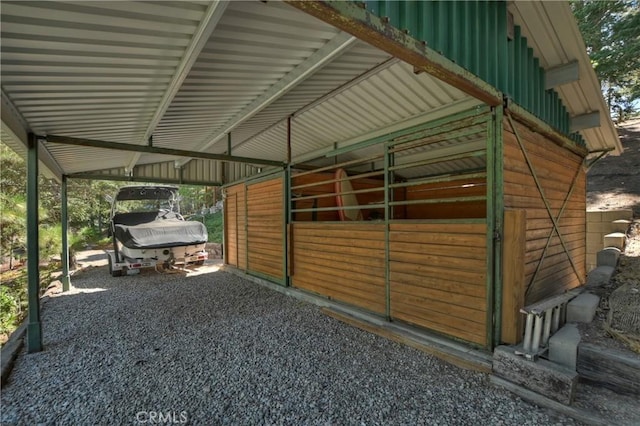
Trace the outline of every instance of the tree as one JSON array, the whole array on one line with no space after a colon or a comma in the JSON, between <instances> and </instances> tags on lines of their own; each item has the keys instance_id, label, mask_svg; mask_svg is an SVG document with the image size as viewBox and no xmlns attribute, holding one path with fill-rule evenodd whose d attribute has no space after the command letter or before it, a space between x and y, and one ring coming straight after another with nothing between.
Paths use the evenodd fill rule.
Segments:
<instances>
[{"instance_id":1,"label":"tree","mask_svg":"<svg viewBox=\"0 0 640 426\"><path fill-rule=\"evenodd\" d=\"M577 0L571 2L572 9L585 42L587 50L597 75L601 82L602 91L611 113L619 121L623 121L637 109L637 102L640 98L640 2L636 0Z\"/></svg>"}]
</instances>

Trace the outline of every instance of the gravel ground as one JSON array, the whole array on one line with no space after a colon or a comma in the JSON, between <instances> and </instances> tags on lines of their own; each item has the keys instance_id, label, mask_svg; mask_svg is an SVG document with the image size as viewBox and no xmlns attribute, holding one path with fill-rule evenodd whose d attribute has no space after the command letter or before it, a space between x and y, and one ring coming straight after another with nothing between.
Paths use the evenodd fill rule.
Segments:
<instances>
[{"instance_id":1,"label":"gravel ground","mask_svg":"<svg viewBox=\"0 0 640 426\"><path fill-rule=\"evenodd\" d=\"M43 306L44 352L20 355L1 397L3 424L135 424L139 423L240 424L329 424L350 425L399 424L406 425L507 424L528 425L551 424L577 424L571 419L527 403L508 392L490 385L487 375L459 369L426 354L344 324L322 314L318 308L267 289L227 273L219 272L186 277L182 274L159 274L149 271L137 276L112 278L102 266L74 276L74 291L54 297Z\"/></svg>"}]
</instances>

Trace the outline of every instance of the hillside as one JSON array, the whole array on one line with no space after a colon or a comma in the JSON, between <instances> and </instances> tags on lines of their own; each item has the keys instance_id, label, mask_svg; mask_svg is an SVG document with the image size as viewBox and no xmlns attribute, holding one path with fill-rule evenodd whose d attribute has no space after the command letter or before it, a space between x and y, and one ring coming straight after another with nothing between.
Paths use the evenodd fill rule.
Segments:
<instances>
[{"instance_id":1,"label":"hillside","mask_svg":"<svg viewBox=\"0 0 640 426\"><path fill-rule=\"evenodd\" d=\"M587 174L587 210L611 210L623 208L633 208L636 217L640 217L640 118L625 123L619 128L619 132L624 151L620 156L607 156L596 163Z\"/></svg>"}]
</instances>

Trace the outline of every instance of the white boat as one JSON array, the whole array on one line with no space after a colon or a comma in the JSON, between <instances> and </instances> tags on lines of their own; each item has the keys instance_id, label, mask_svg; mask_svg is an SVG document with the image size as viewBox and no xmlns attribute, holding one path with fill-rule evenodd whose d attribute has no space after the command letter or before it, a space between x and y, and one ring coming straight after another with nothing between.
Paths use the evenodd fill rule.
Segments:
<instances>
[{"instance_id":1,"label":"white boat","mask_svg":"<svg viewBox=\"0 0 640 426\"><path fill-rule=\"evenodd\" d=\"M171 186L128 186L120 189L112 200L110 231L113 241L113 250L108 250L110 272L112 276L138 273L141 268L157 267L159 265L166 267L176 264L202 264L208 257L205 247L208 237L206 227L202 223L195 221L187 221L180 215L178 188Z\"/></svg>"}]
</instances>

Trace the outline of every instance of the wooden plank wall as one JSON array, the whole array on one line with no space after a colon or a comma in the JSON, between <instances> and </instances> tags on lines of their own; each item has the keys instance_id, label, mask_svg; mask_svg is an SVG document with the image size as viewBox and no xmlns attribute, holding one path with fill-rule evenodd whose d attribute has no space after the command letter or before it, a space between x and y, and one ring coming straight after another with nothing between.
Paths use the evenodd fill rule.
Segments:
<instances>
[{"instance_id":1,"label":"wooden plank wall","mask_svg":"<svg viewBox=\"0 0 640 426\"><path fill-rule=\"evenodd\" d=\"M436 183L429 183L406 188L406 199L410 201L458 197L486 196L486 178L476 178L470 179ZM448 219L471 218L486 218L486 201L470 201L468 202L444 202L436 204L406 205L406 219Z\"/></svg>"},{"instance_id":2,"label":"wooden plank wall","mask_svg":"<svg viewBox=\"0 0 640 426\"><path fill-rule=\"evenodd\" d=\"M503 271L502 300L501 313L502 317L501 326L501 342L514 345L522 341L524 329L523 316L520 312L521 308L525 306L524 302L525 296L525 286L524 265L526 242L526 211L506 209L504 215L504 236L502 242L502 250L503 256L502 267Z\"/></svg>"},{"instance_id":3,"label":"wooden plank wall","mask_svg":"<svg viewBox=\"0 0 640 426\"><path fill-rule=\"evenodd\" d=\"M225 245L224 250L226 263L244 270L246 269L246 203L245 183L226 187L226 192L224 224Z\"/></svg>"},{"instance_id":4,"label":"wooden plank wall","mask_svg":"<svg viewBox=\"0 0 640 426\"><path fill-rule=\"evenodd\" d=\"M284 251L284 226L285 220L284 209L284 182L282 176L265 181L247 184L247 211L248 221L247 225L248 239L248 270L268 275L277 279L283 279Z\"/></svg>"},{"instance_id":5,"label":"wooden plank wall","mask_svg":"<svg viewBox=\"0 0 640 426\"><path fill-rule=\"evenodd\" d=\"M541 257L548 238L552 231L552 223L520 147L508 121L504 120L504 200L505 208L520 209L526 210L525 282L528 287L524 304L531 304L550 296L580 285L580 281L584 281L586 274L586 176L580 156L560 147L543 136L514 121L517 129L552 210L554 217L558 215L564 200L570 189L574 175L579 168L576 186L562 216L559 220L559 226L572 258L578 269L578 276L574 271L555 231L544 259ZM537 266L542 258L542 264L534 282L531 282Z\"/></svg>"},{"instance_id":6,"label":"wooden plank wall","mask_svg":"<svg viewBox=\"0 0 640 426\"><path fill-rule=\"evenodd\" d=\"M486 345L486 244L486 223L465 224L431 223L391 223L390 228L390 265L391 317L398 319L482 345Z\"/></svg>"},{"instance_id":7,"label":"wooden plank wall","mask_svg":"<svg viewBox=\"0 0 640 426\"><path fill-rule=\"evenodd\" d=\"M292 250L293 254L290 267L293 286L303 289L383 315L386 309L385 296L385 232L383 223L358 223L338 222L334 223L298 222L291 225L293 229Z\"/></svg>"}]
</instances>

